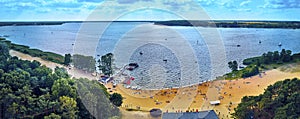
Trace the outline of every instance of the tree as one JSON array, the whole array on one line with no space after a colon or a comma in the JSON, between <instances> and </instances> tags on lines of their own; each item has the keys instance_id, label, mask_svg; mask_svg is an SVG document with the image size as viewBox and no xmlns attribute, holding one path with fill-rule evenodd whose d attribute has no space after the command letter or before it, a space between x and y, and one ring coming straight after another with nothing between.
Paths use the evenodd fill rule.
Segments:
<instances>
[{"instance_id":1,"label":"tree","mask_svg":"<svg viewBox=\"0 0 300 119\"><path fill-rule=\"evenodd\" d=\"M94 58L91 56L85 56L77 54L76 53L73 57L73 61L74 67L90 72L94 72L96 67L95 66L96 62Z\"/></svg>"},{"instance_id":2,"label":"tree","mask_svg":"<svg viewBox=\"0 0 300 119\"><path fill-rule=\"evenodd\" d=\"M30 68L33 69L38 68L41 64L41 63L35 60L30 63Z\"/></svg>"},{"instance_id":3,"label":"tree","mask_svg":"<svg viewBox=\"0 0 300 119\"><path fill-rule=\"evenodd\" d=\"M233 71L237 71L238 67L238 65L237 61L232 61L228 62L228 67Z\"/></svg>"},{"instance_id":4,"label":"tree","mask_svg":"<svg viewBox=\"0 0 300 119\"><path fill-rule=\"evenodd\" d=\"M290 50L286 50L286 55L284 57L283 61L286 62L290 62L292 59L292 55L291 57L292 51Z\"/></svg>"},{"instance_id":5,"label":"tree","mask_svg":"<svg viewBox=\"0 0 300 119\"><path fill-rule=\"evenodd\" d=\"M100 57L102 58L98 60L99 66L98 65L99 70L103 71L101 72L104 73L106 75L111 75L113 72L112 66L113 58L113 54L111 53L109 53Z\"/></svg>"},{"instance_id":6,"label":"tree","mask_svg":"<svg viewBox=\"0 0 300 119\"><path fill-rule=\"evenodd\" d=\"M258 96L249 96L243 97L240 104L235 109L235 113L232 114L234 118L248 119L252 118L257 119L255 118L264 119L272 119L270 118L281 119L283 118L288 119L296 119L300 118L300 107L299 109L300 101L300 80L296 78L295 78L291 80L287 79L283 81L279 81L277 82L273 85L268 86L264 93Z\"/></svg>"},{"instance_id":7,"label":"tree","mask_svg":"<svg viewBox=\"0 0 300 119\"><path fill-rule=\"evenodd\" d=\"M61 104L60 108L63 113L62 117L63 116L65 118L75 119L76 117L76 113L78 112L77 109L77 102L72 98L65 96L63 96L59 98L59 100Z\"/></svg>"},{"instance_id":8,"label":"tree","mask_svg":"<svg viewBox=\"0 0 300 119\"><path fill-rule=\"evenodd\" d=\"M253 76L259 74L259 70L258 66L249 66L249 69L251 70L244 70L242 73L242 77L244 78Z\"/></svg>"},{"instance_id":9,"label":"tree","mask_svg":"<svg viewBox=\"0 0 300 119\"><path fill-rule=\"evenodd\" d=\"M55 97L67 96L70 97L75 98L77 97L76 92L75 86L74 88L73 86L71 85L75 83L70 79L58 79L60 80L56 80L53 85L52 88L52 95Z\"/></svg>"},{"instance_id":10,"label":"tree","mask_svg":"<svg viewBox=\"0 0 300 119\"><path fill-rule=\"evenodd\" d=\"M113 105L109 99L110 96L106 89L103 85L96 81L91 81L81 78L76 80L76 87L80 90L77 90L80 101L79 100L79 105L84 104L84 107L89 111L86 111L90 113L96 118L101 118L106 119L115 116L120 116L120 112L118 108L114 105ZM86 114L80 113L78 114L83 115L85 115Z\"/></svg>"},{"instance_id":11,"label":"tree","mask_svg":"<svg viewBox=\"0 0 300 119\"><path fill-rule=\"evenodd\" d=\"M115 105L118 106L118 107L122 105L123 101L122 102L123 98L120 94L116 93L114 93L110 96L109 100Z\"/></svg>"},{"instance_id":12,"label":"tree","mask_svg":"<svg viewBox=\"0 0 300 119\"><path fill-rule=\"evenodd\" d=\"M273 52L268 52L267 55L266 59L267 58L266 60L268 60L264 63L269 64L273 62Z\"/></svg>"},{"instance_id":13,"label":"tree","mask_svg":"<svg viewBox=\"0 0 300 119\"><path fill-rule=\"evenodd\" d=\"M283 63L284 60L285 55L286 57L286 50L284 49L283 48L280 54L280 59Z\"/></svg>"},{"instance_id":14,"label":"tree","mask_svg":"<svg viewBox=\"0 0 300 119\"><path fill-rule=\"evenodd\" d=\"M82 100L78 98L78 91L76 90L75 83L76 79L70 79L70 78L65 69L56 67L54 72L49 68L45 66L40 66L41 64L36 61L26 61L22 60L17 57L12 57L8 54L8 50L5 50L5 52L0 52L0 58L5 57L5 60L0 60L0 119L21 118L68 118L82 118L93 119L95 115L91 115L84 105L83 106ZM85 82L94 84L88 86L93 94L92 96L98 97L96 101L96 106L94 106L98 109L94 112L102 112L97 114L97 118L107 118L115 116L119 116L119 111L117 107L111 104L109 100L108 93L104 86L100 84L96 81L90 81L87 79L81 79ZM100 91L93 92L97 89ZM102 94L97 93L102 91ZM4 56L7 54L9 56Z\"/></svg>"},{"instance_id":15,"label":"tree","mask_svg":"<svg viewBox=\"0 0 300 119\"><path fill-rule=\"evenodd\" d=\"M275 61L279 61L280 57L279 52L278 51L274 51L273 56L273 60Z\"/></svg>"},{"instance_id":16,"label":"tree","mask_svg":"<svg viewBox=\"0 0 300 119\"><path fill-rule=\"evenodd\" d=\"M54 113L52 113L49 115L44 117L44 119L61 119L61 116Z\"/></svg>"},{"instance_id":17,"label":"tree","mask_svg":"<svg viewBox=\"0 0 300 119\"><path fill-rule=\"evenodd\" d=\"M9 49L6 43L0 42L0 61L6 61L9 57L10 56L9 53Z\"/></svg>"},{"instance_id":18,"label":"tree","mask_svg":"<svg viewBox=\"0 0 300 119\"><path fill-rule=\"evenodd\" d=\"M59 79L62 78L70 78L70 77L66 69L65 68L55 67L55 73L58 77Z\"/></svg>"},{"instance_id":19,"label":"tree","mask_svg":"<svg viewBox=\"0 0 300 119\"><path fill-rule=\"evenodd\" d=\"M67 66L71 63L71 54L65 54L64 61L64 65L68 65Z\"/></svg>"},{"instance_id":20,"label":"tree","mask_svg":"<svg viewBox=\"0 0 300 119\"><path fill-rule=\"evenodd\" d=\"M12 118L16 118L17 116L18 110L19 112L19 107L20 107L17 103L13 102L9 107L7 110L8 114L12 114L10 115Z\"/></svg>"}]
</instances>

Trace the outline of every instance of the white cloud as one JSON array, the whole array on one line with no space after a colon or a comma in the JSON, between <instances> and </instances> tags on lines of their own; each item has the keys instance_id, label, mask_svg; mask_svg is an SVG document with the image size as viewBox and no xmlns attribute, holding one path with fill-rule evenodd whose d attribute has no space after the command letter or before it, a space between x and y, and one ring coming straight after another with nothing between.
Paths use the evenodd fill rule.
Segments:
<instances>
[{"instance_id":1,"label":"white cloud","mask_svg":"<svg viewBox=\"0 0 300 119\"><path fill-rule=\"evenodd\" d=\"M264 4L263 8L267 8L280 9L285 9L296 8L300 8L300 0L265 0L265 6Z\"/></svg>"},{"instance_id":2,"label":"white cloud","mask_svg":"<svg viewBox=\"0 0 300 119\"><path fill-rule=\"evenodd\" d=\"M240 6L246 6L253 1L249 0L246 0L248 1L244 1L240 3Z\"/></svg>"}]
</instances>

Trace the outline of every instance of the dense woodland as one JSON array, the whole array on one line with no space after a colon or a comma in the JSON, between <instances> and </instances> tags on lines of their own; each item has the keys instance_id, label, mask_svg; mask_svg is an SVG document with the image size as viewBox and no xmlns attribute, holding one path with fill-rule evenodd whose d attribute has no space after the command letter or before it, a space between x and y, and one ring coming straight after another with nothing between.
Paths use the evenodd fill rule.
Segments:
<instances>
[{"instance_id":1,"label":"dense woodland","mask_svg":"<svg viewBox=\"0 0 300 119\"><path fill-rule=\"evenodd\" d=\"M296 62L300 60L299 54L296 54L292 55L292 51L291 50L287 50L283 49L280 51L278 51L263 53L261 56L252 58L245 59L243 62L244 65L249 65L253 64L262 65L260 64L264 65L275 64L280 64L292 62Z\"/></svg>"},{"instance_id":2,"label":"dense woodland","mask_svg":"<svg viewBox=\"0 0 300 119\"><path fill-rule=\"evenodd\" d=\"M300 117L300 80L296 78L292 79L285 79L287 80L277 82L273 85L268 86L264 93L258 96L247 96L243 97L240 104L235 109L235 113L232 114L234 118L243 119L273 119L271 118L278 119L299 119Z\"/></svg>"},{"instance_id":3,"label":"dense woodland","mask_svg":"<svg viewBox=\"0 0 300 119\"><path fill-rule=\"evenodd\" d=\"M38 119L43 118L47 119L54 118L60 118L64 119L75 118L93 118L97 117L106 118L117 118L120 116L118 108L111 103L110 103L109 99L116 101L119 107L122 102L122 98L118 97L121 100L112 99L116 94L112 96L107 93L105 87L96 81L90 81L87 79L71 79L64 68L57 68L53 71L45 66L41 66L40 62L34 61L33 62L21 60L16 57L11 57L9 54L9 46L2 42L0 45L0 119L19 118L34 118Z\"/></svg>"}]
</instances>

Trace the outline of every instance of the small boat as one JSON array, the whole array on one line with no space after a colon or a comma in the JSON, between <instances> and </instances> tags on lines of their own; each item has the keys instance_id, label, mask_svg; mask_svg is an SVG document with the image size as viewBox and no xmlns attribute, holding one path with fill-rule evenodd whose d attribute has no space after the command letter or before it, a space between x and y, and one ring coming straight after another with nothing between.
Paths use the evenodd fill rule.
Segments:
<instances>
[{"instance_id":1,"label":"small boat","mask_svg":"<svg viewBox=\"0 0 300 119\"><path fill-rule=\"evenodd\" d=\"M237 47L240 47L240 45L237 45Z\"/></svg>"},{"instance_id":2,"label":"small boat","mask_svg":"<svg viewBox=\"0 0 300 119\"><path fill-rule=\"evenodd\" d=\"M163 60L166 64L167 60L167 59L163 59Z\"/></svg>"},{"instance_id":3,"label":"small boat","mask_svg":"<svg viewBox=\"0 0 300 119\"><path fill-rule=\"evenodd\" d=\"M136 63L129 63L128 65L135 68L139 67L140 66Z\"/></svg>"},{"instance_id":4,"label":"small boat","mask_svg":"<svg viewBox=\"0 0 300 119\"><path fill-rule=\"evenodd\" d=\"M128 69L126 70L132 71L135 69L133 67L129 67L125 69Z\"/></svg>"},{"instance_id":5,"label":"small boat","mask_svg":"<svg viewBox=\"0 0 300 119\"><path fill-rule=\"evenodd\" d=\"M277 45L280 47L282 46L281 42Z\"/></svg>"},{"instance_id":6,"label":"small boat","mask_svg":"<svg viewBox=\"0 0 300 119\"><path fill-rule=\"evenodd\" d=\"M261 41L259 39L259 44L261 44Z\"/></svg>"}]
</instances>

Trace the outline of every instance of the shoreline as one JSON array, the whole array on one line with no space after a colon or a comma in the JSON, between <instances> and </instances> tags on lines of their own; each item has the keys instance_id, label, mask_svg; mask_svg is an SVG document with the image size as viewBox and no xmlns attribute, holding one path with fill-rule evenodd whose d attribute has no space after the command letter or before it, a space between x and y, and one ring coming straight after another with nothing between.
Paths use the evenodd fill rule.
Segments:
<instances>
[{"instance_id":1,"label":"shoreline","mask_svg":"<svg viewBox=\"0 0 300 119\"><path fill-rule=\"evenodd\" d=\"M126 117L133 117L139 115L139 117L150 118L149 113L137 111L128 111L125 109L137 109L139 106L139 110L149 111L152 108L160 108L164 112L174 112L179 111L194 110L198 109L203 110L208 110L212 109L216 111L220 118L229 118L231 113L233 113L233 109L239 104L243 96L252 96L261 94L267 86L271 85L278 81L284 80L284 79L297 77L300 78L300 74L297 72L284 72L279 69L273 69L265 72L261 77L257 75L250 78L243 78L232 80L215 80L200 84L177 89L149 90L137 90L127 89L120 84L114 89L111 83L105 85L109 93L120 93L124 98L122 106L120 107L122 114ZM40 58L31 56L14 50L10 50L10 54L13 56L16 56L23 60L36 60L42 63L41 64L53 69L57 66L67 68L64 66L59 64L44 60ZM91 80L97 80L97 78L89 73L73 68L67 72L74 77L79 78L81 77L90 79ZM209 101L214 100L219 98L221 96L224 98L220 100L220 105L213 106L209 104ZM188 104L184 104L180 102L188 102ZM300 67L300 63L298 65L294 67ZM232 103L230 106L230 102Z\"/></svg>"},{"instance_id":2,"label":"shoreline","mask_svg":"<svg viewBox=\"0 0 300 119\"><path fill-rule=\"evenodd\" d=\"M266 28L285 29L300 29L300 25L298 25L299 21L273 21L255 20L169 20L165 21L155 21L154 24L156 25L175 26L184 26L195 27L214 28Z\"/></svg>"},{"instance_id":3,"label":"shoreline","mask_svg":"<svg viewBox=\"0 0 300 119\"><path fill-rule=\"evenodd\" d=\"M43 65L44 65L49 68L53 70L54 72L55 67L62 67L66 69L67 69L68 73L72 76L70 77L81 78L87 78L91 80L97 80L97 77L91 75L91 73L88 73L82 70L77 69L74 67L73 67L70 69L67 67L63 65L49 61L42 59L38 57L33 57L27 54L22 53L18 51L12 50L9 51L9 52L11 56L16 56L21 59L23 60L27 60L31 61L35 60L40 62L42 66Z\"/></svg>"}]
</instances>

